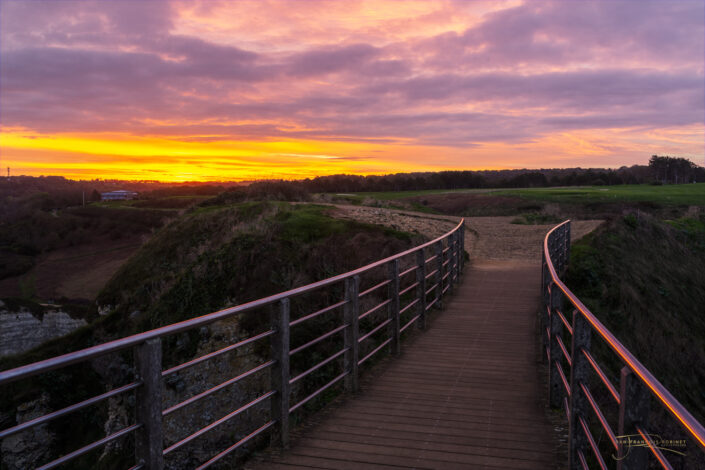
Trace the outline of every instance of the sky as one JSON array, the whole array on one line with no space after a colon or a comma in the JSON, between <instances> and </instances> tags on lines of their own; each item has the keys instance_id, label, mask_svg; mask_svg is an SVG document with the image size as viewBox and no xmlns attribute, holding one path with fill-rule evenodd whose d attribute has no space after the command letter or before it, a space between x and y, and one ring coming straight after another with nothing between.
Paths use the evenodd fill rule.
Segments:
<instances>
[{"instance_id":1,"label":"sky","mask_svg":"<svg viewBox=\"0 0 705 470\"><path fill-rule=\"evenodd\" d=\"M0 167L15 174L58 175L79 179L108 178L173 181L212 180L290 179L342 173L373 174L419 171L570 167L615 167L646 163L652 154L682 156L702 165L705 158L705 0L418 1L292 1L136 1L0 0Z\"/></svg>"}]
</instances>

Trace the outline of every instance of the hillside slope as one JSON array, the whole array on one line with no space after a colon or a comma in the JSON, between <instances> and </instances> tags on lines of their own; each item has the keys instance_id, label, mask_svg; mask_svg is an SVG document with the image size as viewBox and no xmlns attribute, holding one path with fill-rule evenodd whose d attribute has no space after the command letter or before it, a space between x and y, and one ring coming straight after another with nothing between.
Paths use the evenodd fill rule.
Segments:
<instances>
[{"instance_id":1,"label":"hillside slope","mask_svg":"<svg viewBox=\"0 0 705 470\"><path fill-rule=\"evenodd\" d=\"M268 202L255 202L194 209L161 229L115 274L97 298L105 315L82 329L21 355L0 360L1 370L207 313L329 277L404 250L421 241L421 237L378 226L333 218L325 207ZM0 417L3 429L16 423L19 409L31 409L33 413L58 409L133 380L132 361L128 352L14 384L2 391L14 400L3 400ZM51 422L44 437L28 433L18 434L22 442L3 447L3 468L23 468L13 449L32 447L33 465L46 461L50 456L70 451L104 435L107 430L115 431L130 423L133 403L128 399L117 399ZM268 327L269 316L263 311L219 322L203 328L164 339L164 368L227 346L248 334ZM173 404L242 373L262 361L262 352L269 351L268 344L252 345L166 379L165 402ZM207 418L225 415L234 401L253 399L269 386L266 375L252 378L176 414L166 424L166 439L169 444L207 424ZM262 408L244 416L242 422L227 423L198 449L190 448L170 454L170 468L190 468L232 442L231 436L256 423ZM125 468L133 455L129 441L102 454L98 452L76 461L72 468L93 468L98 461L102 468ZM292 304L292 318L331 303L331 295L342 295L342 290L308 296ZM292 333L292 343L319 334L338 318L322 318ZM305 370L313 356L292 359L292 370ZM306 387L317 387L331 372L322 368ZM326 354L328 345L323 344L319 354Z\"/></svg>"},{"instance_id":2,"label":"hillside slope","mask_svg":"<svg viewBox=\"0 0 705 470\"><path fill-rule=\"evenodd\" d=\"M705 304L705 215L695 216L668 221L664 221L640 213L615 219L580 241L573 246L566 283L616 336L673 394L700 422L705 422L705 316L703 308Z\"/></svg>"}]
</instances>

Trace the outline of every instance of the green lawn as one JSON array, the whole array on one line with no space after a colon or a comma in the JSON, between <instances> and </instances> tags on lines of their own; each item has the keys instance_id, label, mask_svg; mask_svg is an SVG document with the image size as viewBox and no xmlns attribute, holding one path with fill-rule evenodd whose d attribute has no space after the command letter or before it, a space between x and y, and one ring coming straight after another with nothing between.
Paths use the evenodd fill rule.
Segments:
<instances>
[{"instance_id":1,"label":"green lawn","mask_svg":"<svg viewBox=\"0 0 705 470\"><path fill-rule=\"evenodd\" d=\"M667 185L662 186L648 185L627 185L576 187L542 188L507 190L498 191L493 193L498 195L519 196L524 198L546 202L568 203L597 202L653 202L665 205L705 205L705 182L695 184Z\"/></svg>"},{"instance_id":2,"label":"green lawn","mask_svg":"<svg viewBox=\"0 0 705 470\"><path fill-rule=\"evenodd\" d=\"M514 196L545 202L568 203L597 202L635 202L646 201L669 205L705 205L705 182L694 184L668 185L659 186L642 184L636 185L564 187L545 188L505 189L473 189L375 192L365 192L344 194L340 196L359 203L366 198L370 198L385 201L418 196L448 193L489 193L493 195Z\"/></svg>"}]
</instances>

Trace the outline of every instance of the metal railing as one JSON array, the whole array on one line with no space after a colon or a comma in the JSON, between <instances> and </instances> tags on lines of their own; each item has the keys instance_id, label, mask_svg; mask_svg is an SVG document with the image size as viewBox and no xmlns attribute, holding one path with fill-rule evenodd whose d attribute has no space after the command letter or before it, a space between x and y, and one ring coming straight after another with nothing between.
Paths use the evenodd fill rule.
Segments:
<instances>
[{"instance_id":1,"label":"metal railing","mask_svg":"<svg viewBox=\"0 0 705 470\"><path fill-rule=\"evenodd\" d=\"M392 354L399 354L401 334L414 324L421 329L425 328L427 312L434 306L441 306L443 295L453 290L453 285L458 283L464 262L464 218L453 230L427 243L352 271L301 287L195 318L23 366L0 372L0 386L79 363L85 363L108 354L133 349L135 379L127 384L0 431L0 440L105 401L113 397L132 392L135 398L135 412L134 423L38 467L42 469L52 469L125 436L134 435L135 463L130 469L162 469L169 454L199 438L216 427L268 400L272 410L267 420L254 430L200 465L199 469L208 467L268 430L274 444L287 447L289 440L289 415L340 381L344 381L346 391L358 391L359 368L388 345ZM163 338L252 312L267 306L273 307L269 329L217 350L164 370L162 360ZM219 384L167 408L163 407L164 379L170 375L269 337L271 354L268 360ZM164 420L173 413L246 378L266 371L270 372L270 390L247 403L240 404L231 412L168 447L164 447ZM344 284L344 298L324 308L291 321L290 314L290 300L302 294ZM342 309L342 324L294 349L290 346L290 329L315 318ZM290 357L327 339L338 338L343 335L343 348L291 378ZM296 403L291 403L292 385L300 383L312 373L342 357L342 371L331 380ZM361 275L387 266L387 278L360 293ZM388 298L361 313L361 299L386 287ZM374 320L374 313L383 312L386 307L388 317L365 333L360 332L360 319ZM360 359L360 346L374 339L380 343ZM401 262L411 266L400 272ZM410 298L409 302L401 307L400 300ZM378 337L384 331L389 336L383 340Z\"/></svg>"},{"instance_id":2,"label":"metal railing","mask_svg":"<svg viewBox=\"0 0 705 470\"><path fill-rule=\"evenodd\" d=\"M674 468L667 455L673 460L681 457L662 444L649 425L649 411L665 410L686 437L696 443L696 451L703 452L705 448L705 429L639 361L616 338L565 285L560 278L565 272L570 254L570 221L565 221L552 229L544 239L542 269L542 336L549 368L549 403L554 408L564 408L569 424L569 449L570 469L587 469L589 461L603 469L609 468L607 462L614 463L618 469L645 469L652 464L665 469ZM600 345L620 367L619 384L615 387L593 350ZM604 444L613 453L614 459L606 458L591 431L591 427L606 436ZM609 414L604 408L617 405L617 429L610 425L610 419L615 413ZM598 379L601 389L596 391L590 387L590 378ZM599 392L606 396L606 400L597 400ZM603 345L591 343L596 336ZM563 340L570 335L570 342ZM687 464L680 461L680 468ZM569 372L564 373L564 364Z\"/></svg>"}]
</instances>

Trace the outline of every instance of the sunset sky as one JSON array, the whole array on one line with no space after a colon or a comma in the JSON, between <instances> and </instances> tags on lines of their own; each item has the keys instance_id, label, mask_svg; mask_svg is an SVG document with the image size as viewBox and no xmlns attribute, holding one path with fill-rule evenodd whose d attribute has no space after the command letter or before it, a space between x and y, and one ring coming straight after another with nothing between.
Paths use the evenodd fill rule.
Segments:
<instances>
[{"instance_id":1,"label":"sunset sky","mask_svg":"<svg viewBox=\"0 0 705 470\"><path fill-rule=\"evenodd\" d=\"M157 179L166 181L295 178L338 173L371 174L432 170L564 167L613 167L646 163L652 154L684 156L702 165L705 157L705 0L614 1L280 1L38 1L0 0L0 168L12 167L12 174L61 175L73 178Z\"/></svg>"}]
</instances>

